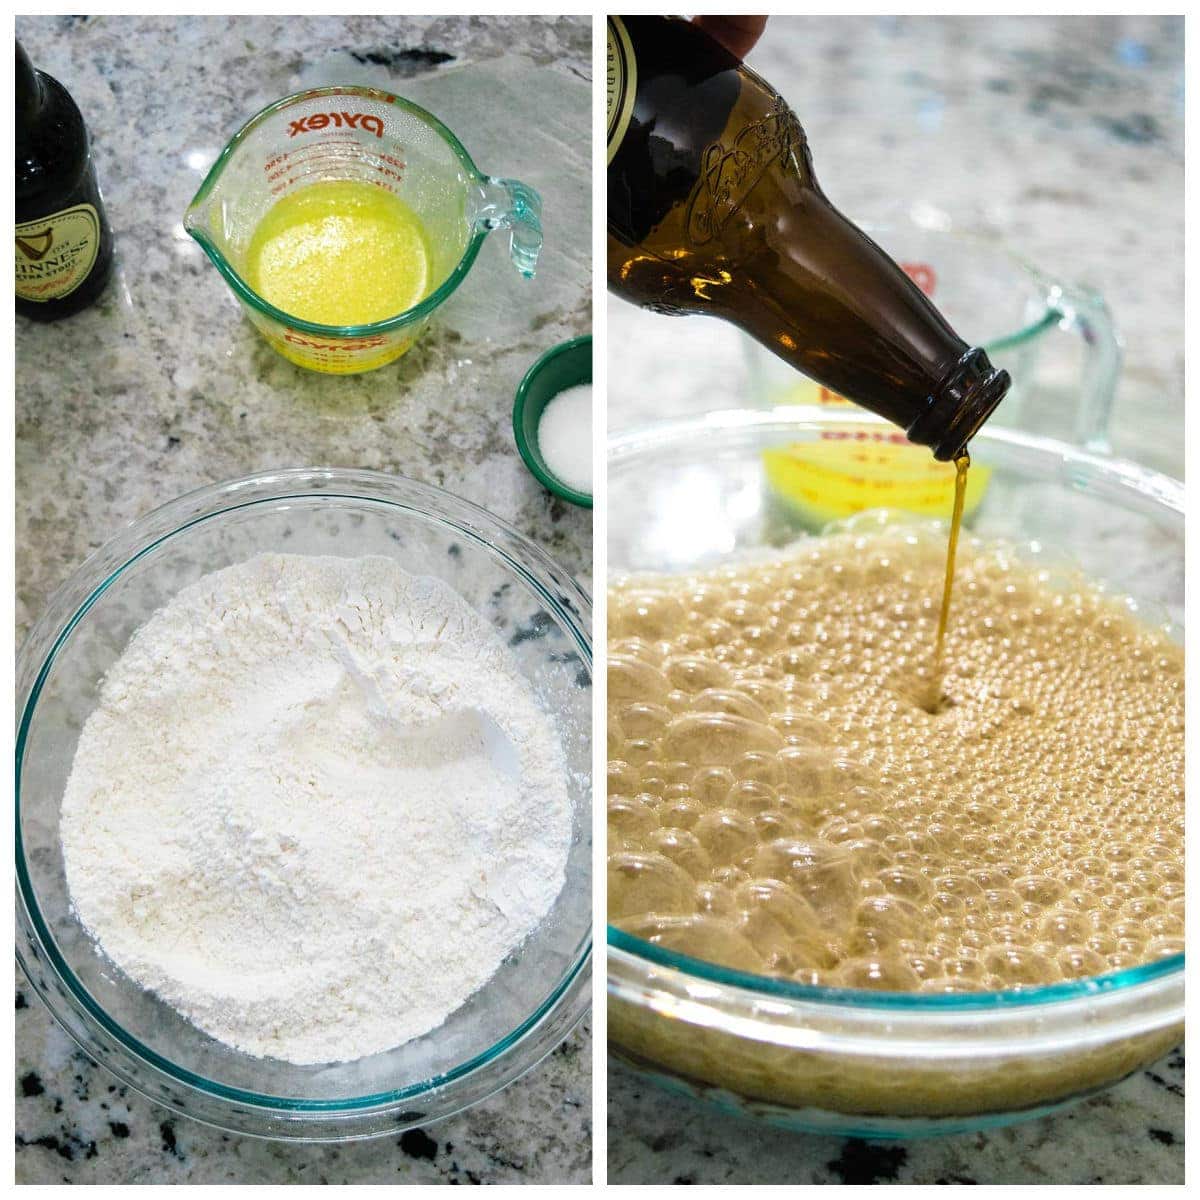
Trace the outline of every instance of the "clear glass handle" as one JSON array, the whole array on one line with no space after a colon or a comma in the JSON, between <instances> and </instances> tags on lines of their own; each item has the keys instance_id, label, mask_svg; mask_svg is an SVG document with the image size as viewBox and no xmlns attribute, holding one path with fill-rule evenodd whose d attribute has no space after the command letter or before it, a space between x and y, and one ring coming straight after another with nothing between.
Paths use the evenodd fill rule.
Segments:
<instances>
[{"instance_id":1,"label":"clear glass handle","mask_svg":"<svg viewBox=\"0 0 1200 1200\"><path fill-rule=\"evenodd\" d=\"M1105 453L1110 451L1110 423L1114 398L1123 355L1121 342L1106 304L1098 293L1087 287L1057 284L1051 285L1047 299L1050 308L1059 314L1058 328L1078 334L1082 341L1084 354L1079 405L1076 418L1075 441L1092 452Z\"/></svg>"},{"instance_id":2,"label":"clear glass handle","mask_svg":"<svg viewBox=\"0 0 1200 1200\"><path fill-rule=\"evenodd\" d=\"M513 264L524 277L533 278L543 241L541 221L541 198L536 190L517 180L487 177L482 182L479 204L474 216L474 225L484 232L506 227L510 232L509 253Z\"/></svg>"}]
</instances>

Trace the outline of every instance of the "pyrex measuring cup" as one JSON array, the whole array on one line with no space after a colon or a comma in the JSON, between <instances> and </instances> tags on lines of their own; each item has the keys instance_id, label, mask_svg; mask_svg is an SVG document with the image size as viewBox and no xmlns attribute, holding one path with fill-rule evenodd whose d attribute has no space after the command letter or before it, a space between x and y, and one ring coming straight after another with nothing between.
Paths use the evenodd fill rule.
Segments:
<instances>
[{"instance_id":1,"label":"pyrex measuring cup","mask_svg":"<svg viewBox=\"0 0 1200 1200\"><path fill-rule=\"evenodd\" d=\"M1018 429L1106 452L1112 404L1121 362L1121 347L1103 299L1094 291L1052 279L991 240L953 230L943 214L931 213L927 222L906 217L877 222L863 221L859 225L903 267L969 345L983 345L994 365L1007 369L1013 382L1009 393L988 424ZM759 402L768 406L790 403L843 407L849 402L803 377L756 344L749 347L752 382ZM1047 344L1058 330L1074 334L1079 338L1078 379L1061 380L1060 397L1040 379Z\"/></svg>"},{"instance_id":2,"label":"pyrex measuring cup","mask_svg":"<svg viewBox=\"0 0 1200 1200\"><path fill-rule=\"evenodd\" d=\"M330 373L355 373L375 369L398 358L410 348L430 317L466 277L488 232L507 228L511 261L523 277L532 278L542 243L540 196L523 182L483 175L456 136L431 113L395 95L361 86L332 86L307 90L276 101L248 121L225 146L184 215L184 227L198 241L238 297L251 321L280 354L301 366ZM270 207L281 198L318 181L361 180L389 190L407 205L423 226L430 256L431 291L420 303L383 321L357 326L328 326L299 319L276 308L249 286L244 269L253 232Z\"/></svg>"}]
</instances>

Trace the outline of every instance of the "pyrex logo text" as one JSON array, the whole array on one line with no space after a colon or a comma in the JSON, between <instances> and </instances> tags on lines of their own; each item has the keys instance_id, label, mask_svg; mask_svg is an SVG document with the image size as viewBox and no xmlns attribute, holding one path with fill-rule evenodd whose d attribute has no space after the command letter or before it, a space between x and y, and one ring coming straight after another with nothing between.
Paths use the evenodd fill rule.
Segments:
<instances>
[{"instance_id":1,"label":"pyrex logo text","mask_svg":"<svg viewBox=\"0 0 1200 1200\"><path fill-rule=\"evenodd\" d=\"M289 137L294 137L299 133L323 130L331 125L339 128L344 125L352 129L359 128L382 139L383 134L383 123L381 118L372 114L336 112L314 114L289 123Z\"/></svg>"}]
</instances>

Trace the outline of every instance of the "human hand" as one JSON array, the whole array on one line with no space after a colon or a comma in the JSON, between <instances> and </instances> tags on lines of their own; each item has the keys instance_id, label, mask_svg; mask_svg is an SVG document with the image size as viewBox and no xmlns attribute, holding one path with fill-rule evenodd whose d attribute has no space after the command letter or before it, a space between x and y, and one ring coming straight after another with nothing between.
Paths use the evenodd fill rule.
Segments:
<instances>
[{"instance_id":1,"label":"human hand","mask_svg":"<svg viewBox=\"0 0 1200 1200\"><path fill-rule=\"evenodd\" d=\"M698 26L723 45L739 60L744 58L759 40L768 18L764 16L697 16L692 19Z\"/></svg>"}]
</instances>

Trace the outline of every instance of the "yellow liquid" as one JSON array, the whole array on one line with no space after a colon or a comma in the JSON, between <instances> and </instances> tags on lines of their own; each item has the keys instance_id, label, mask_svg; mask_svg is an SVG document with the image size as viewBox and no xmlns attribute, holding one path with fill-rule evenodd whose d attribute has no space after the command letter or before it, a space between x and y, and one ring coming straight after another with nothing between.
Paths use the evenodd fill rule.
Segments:
<instances>
[{"instance_id":1,"label":"yellow liquid","mask_svg":"<svg viewBox=\"0 0 1200 1200\"><path fill-rule=\"evenodd\" d=\"M318 182L284 197L267 212L252 236L247 258L247 281L266 301L292 316L319 324L338 326L367 324L391 318L419 303L430 291L430 255L423 227L414 213L393 194L372 184L349 180Z\"/></svg>"}]
</instances>

